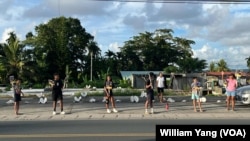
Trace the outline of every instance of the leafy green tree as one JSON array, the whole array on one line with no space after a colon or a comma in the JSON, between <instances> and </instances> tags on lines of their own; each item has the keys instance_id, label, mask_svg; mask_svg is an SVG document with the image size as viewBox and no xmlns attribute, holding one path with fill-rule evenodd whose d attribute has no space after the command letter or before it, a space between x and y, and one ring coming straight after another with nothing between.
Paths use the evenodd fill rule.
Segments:
<instances>
[{"instance_id":1,"label":"leafy green tree","mask_svg":"<svg viewBox=\"0 0 250 141\"><path fill-rule=\"evenodd\" d=\"M48 77L51 77L52 73L59 72L62 77L65 77L65 73L66 65L72 71L71 76L77 79L78 73L85 73L88 63L90 59L87 53L88 50L96 54L98 54L100 50L97 47L93 41L94 37L90 34L86 32L86 31L81 25L80 20L73 18L60 17L56 18L52 18L49 22L45 24L41 24L35 27L35 34L31 33L27 33L25 43L33 49L32 59L38 64L36 72L40 74L40 73L45 74L38 79L41 81L45 81L46 83Z\"/></svg>"},{"instance_id":2,"label":"leafy green tree","mask_svg":"<svg viewBox=\"0 0 250 141\"><path fill-rule=\"evenodd\" d=\"M7 70L5 66L1 55L0 56L1 60L0 61L0 83L7 83L7 77L6 79L7 74Z\"/></svg>"},{"instance_id":3,"label":"leafy green tree","mask_svg":"<svg viewBox=\"0 0 250 141\"><path fill-rule=\"evenodd\" d=\"M200 60L199 58L195 58L189 57L190 58L186 58L182 60L181 60L178 62L180 71L182 72L189 73L198 72L202 72L204 68L208 67L207 66L206 60Z\"/></svg>"},{"instance_id":4,"label":"leafy green tree","mask_svg":"<svg viewBox=\"0 0 250 141\"><path fill-rule=\"evenodd\" d=\"M158 29L153 32L149 32L141 33L137 36L132 37L132 39L128 41L126 41L124 46L121 48L121 52L126 59L127 61L123 70L162 70L167 67L170 66L174 66L178 65L182 68L184 68L181 63L177 64L182 60L186 60L186 59L191 57L193 53L191 49L191 45L195 43L194 41L183 38L175 37L173 37L172 32L173 34L173 30L169 29Z\"/></svg>"},{"instance_id":5,"label":"leafy green tree","mask_svg":"<svg viewBox=\"0 0 250 141\"><path fill-rule=\"evenodd\" d=\"M250 70L250 57L244 59L247 61L247 66Z\"/></svg>"},{"instance_id":6,"label":"leafy green tree","mask_svg":"<svg viewBox=\"0 0 250 141\"><path fill-rule=\"evenodd\" d=\"M131 45L129 41L128 41L125 46L121 48L121 54L122 54L124 59L122 59L122 62L123 66L121 70L124 70L127 71L125 70L129 71L127 70L134 71L139 71L143 70L143 63L141 59L140 60L140 56L136 55L138 54L134 48L131 42Z\"/></svg>"},{"instance_id":7,"label":"leafy green tree","mask_svg":"<svg viewBox=\"0 0 250 141\"><path fill-rule=\"evenodd\" d=\"M175 73L179 72L179 68L177 66L173 66L171 65L169 66L165 68L164 67L164 72L167 73Z\"/></svg>"}]
</instances>

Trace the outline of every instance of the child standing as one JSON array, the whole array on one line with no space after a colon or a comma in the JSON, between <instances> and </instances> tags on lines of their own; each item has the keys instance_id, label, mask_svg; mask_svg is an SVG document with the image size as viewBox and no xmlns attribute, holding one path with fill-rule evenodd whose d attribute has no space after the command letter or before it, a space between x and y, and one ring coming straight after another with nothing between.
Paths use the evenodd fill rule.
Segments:
<instances>
[{"instance_id":1,"label":"child standing","mask_svg":"<svg viewBox=\"0 0 250 141\"><path fill-rule=\"evenodd\" d=\"M106 79L104 86L104 90L106 101L106 105L107 113L111 113L111 110L109 108L109 102L111 101L112 106L113 108L113 112L116 113L118 112L115 107L115 103L112 90L114 86L113 82L110 76L107 76Z\"/></svg>"},{"instance_id":2,"label":"child standing","mask_svg":"<svg viewBox=\"0 0 250 141\"><path fill-rule=\"evenodd\" d=\"M193 104L194 112L197 112L196 105L197 102L198 104L198 106L200 110L200 112L203 112L201 105L200 98L200 94L199 96L200 90L200 84L195 76L193 79L192 85L191 83L192 94L191 99L193 100Z\"/></svg>"},{"instance_id":3,"label":"child standing","mask_svg":"<svg viewBox=\"0 0 250 141\"><path fill-rule=\"evenodd\" d=\"M20 103L21 99L21 95L23 95L23 92L21 90L21 81L19 78L14 85L14 110L16 115L20 114L19 113Z\"/></svg>"},{"instance_id":4,"label":"child standing","mask_svg":"<svg viewBox=\"0 0 250 141\"><path fill-rule=\"evenodd\" d=\"M228 79L227 80L227 87L226 91L227 99L226 98L227 104L227 108L228 112L230 108L230 104L231 102L232 110L233 112L235 109L234 110L235 106L235 101L236 89L238 85L237 86L237 81L235 76L232 72L232 74L230 74Z\"/></svg>"}]
</instances>

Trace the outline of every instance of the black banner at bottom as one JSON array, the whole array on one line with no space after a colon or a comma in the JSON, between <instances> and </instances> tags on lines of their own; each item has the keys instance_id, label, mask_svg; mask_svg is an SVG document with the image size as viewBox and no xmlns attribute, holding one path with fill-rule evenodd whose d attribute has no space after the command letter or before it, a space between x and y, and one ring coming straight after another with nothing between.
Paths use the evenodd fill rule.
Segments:
<instances>
[{"instance_id":1,"label":"black banner at bottom","mask_svg":"<svg viewBox=\"0 0 250 141\"><path fill-rule=\"evenodd\" d=\"M156 141L161 141L169 139L183 139L187 140L192 139L202 139L202 141L207 140L220 140L237 139L237 141L250 141L250 125L156 125Z\"/></svg>"}]
</instances>

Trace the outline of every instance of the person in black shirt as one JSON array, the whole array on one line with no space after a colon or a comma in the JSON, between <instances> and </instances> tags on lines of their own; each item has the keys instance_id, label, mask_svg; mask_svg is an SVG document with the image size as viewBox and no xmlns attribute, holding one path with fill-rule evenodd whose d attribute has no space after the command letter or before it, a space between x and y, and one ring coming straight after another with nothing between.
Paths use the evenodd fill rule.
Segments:
<instances>
[{"instance_id":1,"label":"person in black shirt","mask_svg":"<svg viewBox=\"0 0 250 141\"><path fill-rule=\"evenodd\" d=\"M110 76L107 76L106 79L104 86L104 90L106 101L106 105L107 113L111 113L111 110L109 108L109 102L111 101L112 106L113 108L113 112L116 113L118 112L115 107L115 103L113 95L113 91L112 90L114 86L113 82Z\"/></svg>"},{"instance_id":2,"label":"person in black shirt","mask_svg":"<svg viewBox=\"0 0 250 141\"><path fill-rule=\"evenodd\" d=\"M153 108L154 93L152 84L150 80L147 80L146 83L146 87L145 85L147 95L147 99L145 103L145 114L149 114L148 111L148 106L150 106L151 112L152 115L154 113Z\"/></svg>"},{"instance_id":3,"label":"person in black shirt","mask_svg":"<svg viewBox=\"0 0 250 141\"><path fill-rule=\"evenodd\" d=\"M63 93L62 95L63 84L62 79L61 81L60 77L58 73L55 73L54 76L54 80L52 80L51 79L50 84L52 87L52 92L53 108L53 115L54 115L58 114L56 113L57 101L60 101L61 114L65 114L65 112L63 110Z\"/></svg>"}]
</instances>

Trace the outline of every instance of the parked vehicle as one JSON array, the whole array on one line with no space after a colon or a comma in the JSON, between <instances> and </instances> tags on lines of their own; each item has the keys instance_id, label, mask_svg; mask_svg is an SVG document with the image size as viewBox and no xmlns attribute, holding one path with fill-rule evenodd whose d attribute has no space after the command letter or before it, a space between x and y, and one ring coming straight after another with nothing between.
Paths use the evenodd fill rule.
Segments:
<instances>
[{"instance_id":1,"label":"parked vehicle","mask_svg":"<svg viewBox=\"0 0 250 141\"><path fill-rule=\"evenodd\" d=\"M246 85L246 86L239 87L236 92L236 101L241 102L243 104L250 104L250 85Z\"/></svg>"}]
</instances>

